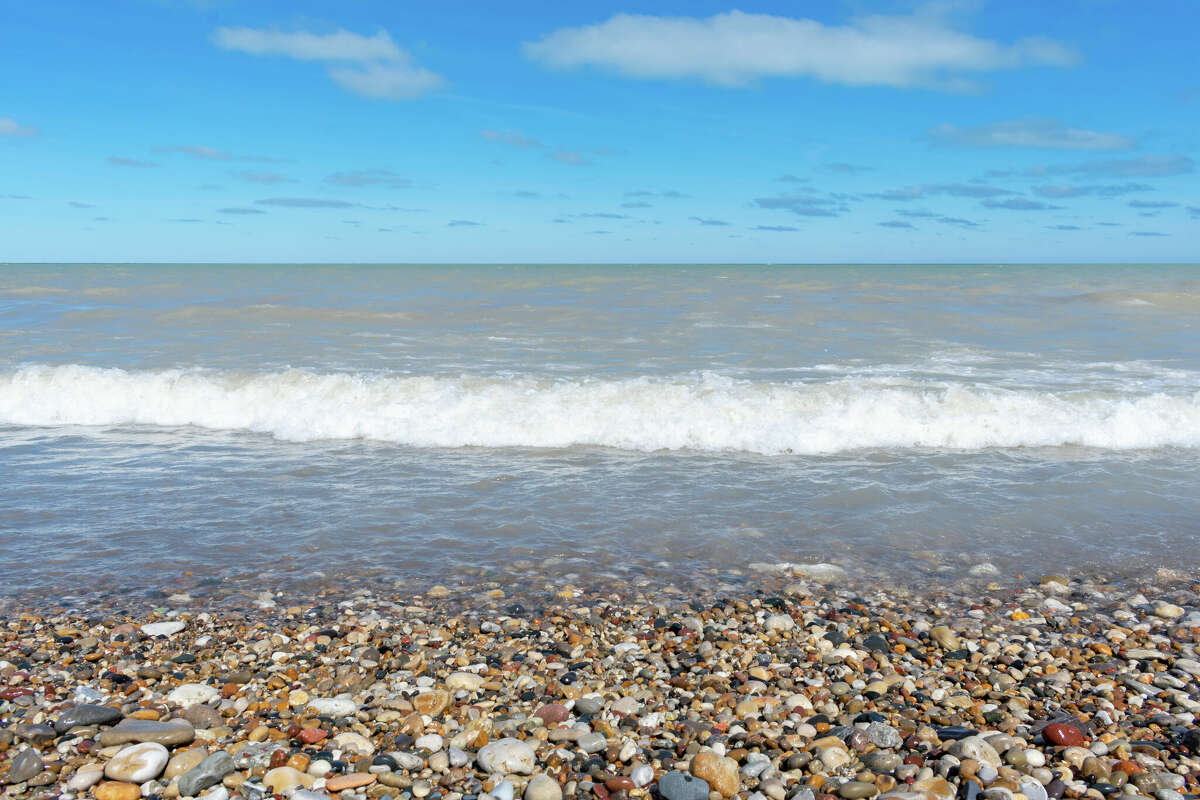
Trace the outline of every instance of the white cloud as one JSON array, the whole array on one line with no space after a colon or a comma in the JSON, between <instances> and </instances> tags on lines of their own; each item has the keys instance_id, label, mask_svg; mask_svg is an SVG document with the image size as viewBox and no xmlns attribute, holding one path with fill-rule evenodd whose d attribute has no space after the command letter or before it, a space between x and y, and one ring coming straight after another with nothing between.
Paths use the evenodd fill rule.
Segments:
<instances>
[{"instance_id":1,"label":"white cloud","mask_svg":"<svg viewBox=\"0 0 1200 800\"><path fill-rule=\"evenodd\" d=\"M327 63L327 73L334 83L353 93L372 98L390 100L405 100L418 98L447 84L443 77L413 63L411 55L393 41L387 31L381 30L370 37L343 30L328 34L245 28L218 28L213 35L213 42L221 48L261 56L281 56L303 61L313 61Z\"/></svg>"},{"instance_id":2,"label":"white cloud","mask_svg":"<svg viewBox=\"0 0 1200 800\"><path fill-rule=\"evenodd\" d=\"M1098 150L1124 150L1133 148L1138 144L1134 138L1116 134L1108 134L1083 129L1069 128L1061 121L1053 119L1030 118L1023 120L1008 121L972 127L960 127L946 123L928 130L929 137L937 143L975 147L1002 147L1048 149Z\"/></svg>"},{"instance_id":3,"label":"white cloud","mask_svg":"<svg viewBox=\"0 0 1200 800\"><path fill-rule=\"evenodd\" d=\"M524 52L532 59L553 68L601 67L630 77L669 79L698 78L720 86L743 86L765 77L813 77L825 82L861 86L921 87L955 90L973 89L974 85L959 73L1018 68L1031 65L1070 66L1079 59L1070 49L1052 40L1036 37L1005 44L953 30L939 15L865 16L842 26L827 26L814 20L733 11L704 18L619 14L600 24L556 30L538 41L524 44Z\"/></svg>"},{"instance_id":4,"label":"white cloud","mask_svg":"<svg viewBox=\"0 0 1200 800\"><path fill-rule=\"evenodd\" d=\"M218 28L214 35L214 42L221 48L256 55L281 55L298 60L317 61L346 61L355 62L408 60L408 54L397 46L386 31L381 30L373 36L365 36L342 30L323 35L300 31L288 33L276 30L266 30L247 28Z\"/></svg>"},{"instance_id":5,"label":"white cloud","mask_svg":"<svg viewBox=\"0 0 1200 800\"><path fill-rule=\"evenodd\" d=\"M0 117L0 135L22 137L31 137L38 133L36 127L21 125L14 119L10 117Z\"/></svg>"},{"instance_id":6,"label":"white cloud","mask_svg":"<svg viewBox=\"0 0 1200 800\"><path fill-rule=\"evenodd\" d=\"M341 87L357 94L372 98L390 100L404 100L417 98L444 86L446 82L441 76L428 70L408 64L386 64L373 63L357 67L338 67L329 69L330 78Z\"/></svg>"}]
</instances>

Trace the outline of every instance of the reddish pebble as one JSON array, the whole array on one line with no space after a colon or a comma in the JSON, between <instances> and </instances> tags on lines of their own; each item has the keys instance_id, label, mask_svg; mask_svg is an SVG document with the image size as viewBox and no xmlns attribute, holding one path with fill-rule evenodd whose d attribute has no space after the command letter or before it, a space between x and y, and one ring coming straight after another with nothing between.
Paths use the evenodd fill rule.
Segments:
<instances>
[{"instance_id":1,"label":"reddish pebble","mask_svg":"<svg viewBox=\"0 0 1200 800\"><path fill-rule=\"evenodd\" d=\"M538 709L534 715L540 718L548 725L562 722L568 718L570 714L568 710L563 705L554 703L545 705Z\"/></svg>"},{"instance_id":2,"label":"reddish pebble","mask_svg":"<svg viewBox=\"0 0 1200 800\"><path fill-rule=\"evenodd\" d=\"M597 783L592 786L594 794L601 800L608 800L609 796L609 792L603 784Z\"/></svg>"},{"instance_id":3,"label":"reddish pebble","mask_svg":"<svg viewBox=\"0 0 1200 800\"><path fill-rule=\"evenodd\" d=\"M354 789L373 784L377 780L376 775L372 774L355 772L345 775L338 776L328 779L325 787L328 792L339 792L348 789Z\"/></svg>"},{"instance_id":4,"label":"reddish pebble","mask_svg":"<svg viewBox=\"0 0 1200 800\"><path fill-rule=\"evenodd\" d=\"M289 755L286 750L276 750L271 754L269 762L269 768L272 769L283 766L286 762Z\"/></svg>"},{"instance_id":5,"label":"reddish pebble","mask_svg":"<svg viewBox=\"0 0 1200 800\"><path fill-rule=\"evenodd\" d=\"M1087 742L1086 738L1080 730L1074 726L1061 723L1052 723L1044 728L1043 735L1047 741L1060 746L1082 746Z\"/></svg>"},{"instance_id":6,"label":"reddish pebble","mask_svg":"<svg viewBox=\"0 0 1200 800\"><path fill-rule=\"evenodd\" d=\"M21 696L33 695L32 690L22 687L11 687L1 690L0 691L0 700L11 701Z\"/></svg>"},{"instance_id":7,"label":"reddish pebble","mask_svg":"<svg viewBox=\"0 0 1200 800\"><path fill-rule=\"evenodd\" d=\"M631 778L622 776L609 778L605 782L605 786L608 790L613 792L620 791L630 791L635 790L636 786Z\"/></svg>"},{"instance_id":8,"label":"reddish pebble","mask_svg":"<svg viewBox=\"0 0 1200 800\"><path fill-rule=\"evenodd\" d=\"M307 728L300 731L297 737L300 741L306 744L314 744L323 740L329 735L325 730L318 728Z\"/></svg>"}]
</instances>

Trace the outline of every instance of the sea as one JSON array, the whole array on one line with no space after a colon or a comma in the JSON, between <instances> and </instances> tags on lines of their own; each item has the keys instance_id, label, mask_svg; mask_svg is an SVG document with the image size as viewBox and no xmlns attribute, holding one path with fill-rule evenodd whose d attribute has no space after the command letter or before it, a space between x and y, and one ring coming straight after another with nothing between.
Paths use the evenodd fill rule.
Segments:
<instances>
[{"instance_id":1,"label":"sea","mask_svg":"<svg viewBox=\"0 0 1200 800\"><path fill-rule=\"evenodd\" d=\"M1187 573L1200 565L1200 267L1193 265L309 265L0 265L0 594L63 594L185 581L186 576L275 588L363 578L415 590L438 582L489 581L500 585L599 580L669 586L743 581L780 565L830 563L864 579L927 585L971 575L1012 581L1052 573L1136 577L1164 569Z\"/></svg>"}]
</instances>

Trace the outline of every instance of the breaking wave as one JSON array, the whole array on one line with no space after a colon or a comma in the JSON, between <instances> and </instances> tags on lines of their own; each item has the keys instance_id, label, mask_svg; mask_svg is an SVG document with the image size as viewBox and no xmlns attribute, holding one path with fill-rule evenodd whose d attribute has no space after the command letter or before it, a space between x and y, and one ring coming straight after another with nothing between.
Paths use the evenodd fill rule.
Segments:
<instances>
[{"instance_id":1,"label":"breaking wave","mask_svg":"<svg viewBox=\"0 0 1200 800\"><path fill-rule=\"evenodd\" d=\"M1077 446L1105 449L1200 448L1200 393L1125 392L1002 388L964 382L861 376L809 382L745 381L708 373L662 378L590 379L484 376L392 376L291 370L265 373L201 370L130 371L79 365L33 365L0 371L0 424L23 426L187 426L268 434L282 440L368 439L417 447L539 447L599 446L638 451L674 450L737 451L761 454L823 454L862 449L929 448L955 450L998 448Z\"/></svg>"}]
</instances>

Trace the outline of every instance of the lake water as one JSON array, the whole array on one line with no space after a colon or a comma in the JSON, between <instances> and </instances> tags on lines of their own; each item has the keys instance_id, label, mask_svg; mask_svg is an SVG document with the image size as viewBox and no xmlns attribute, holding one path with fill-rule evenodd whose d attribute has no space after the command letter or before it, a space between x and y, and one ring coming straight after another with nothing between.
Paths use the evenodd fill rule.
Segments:
<instances>
[{"instance_id":1,"label":"lake water","mask_svg":"<svg viewBox=\"0 0 1200 800\"><path fill-rule=\"evenodd\" d=\"M1193 570L1200 554L1200 268L1193 266L578 266L0 265L0 593L75 590L185 572L278 585L359 573L420 585L479 570L500 580L543 576L732 580L752 562L832 562L863 574L903 581L941 580L988 561L1004 575L1053 571L1134 574L1164 566Z\"/></svg>"}]
</instances>

